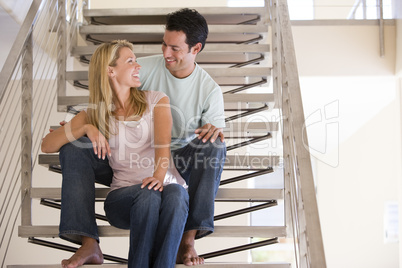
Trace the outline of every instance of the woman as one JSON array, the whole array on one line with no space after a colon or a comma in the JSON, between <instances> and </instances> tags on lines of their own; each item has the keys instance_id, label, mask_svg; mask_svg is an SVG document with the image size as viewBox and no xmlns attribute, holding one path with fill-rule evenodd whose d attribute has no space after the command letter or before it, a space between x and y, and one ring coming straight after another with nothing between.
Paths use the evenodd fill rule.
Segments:
<instances>
[{"instance_id":1,"label":"woman","mask_svg":"<svg viewBox=\"0 0 402 268\"><path fill-rule=\"evenodd\" d=\"M170 165L170 137L172 121L168 97L162 92L136 90L140 84L138 72L141 67L136 61L132 44L126 41L119 40L100 45L94 53L89 66L89 87L90 93L88 109L81 112L64 126L48 134L42 142L42 151L49 153L56 152L64 145L85 135L91 140L94 152L98 158L105 159L106 155L113 172L111 191L107 197L104 205L107 218L113 226L130 230L129 267L174 267L177 253L188 212L188 196L185 183L173 165ZM66 267L72 267L70 262L62 265Z\"/></svg>"}]
</instances>

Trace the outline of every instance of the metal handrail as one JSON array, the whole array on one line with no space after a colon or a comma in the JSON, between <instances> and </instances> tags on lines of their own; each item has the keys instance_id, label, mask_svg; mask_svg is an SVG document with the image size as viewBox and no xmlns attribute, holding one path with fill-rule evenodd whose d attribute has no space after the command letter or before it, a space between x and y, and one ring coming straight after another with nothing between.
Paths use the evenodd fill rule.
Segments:
<instances>
[{"instance_id":1,"label":"metal handrail","mask_svg":"<svg viewBox=\"0 0 402 268\"><path fill-rule=\"evenodd\" d=\"M296 59L288 8L286 0L270 0L271 23L272 33L273 62L274 70L273 76L274 90L278 90L275 95L281 97L281 102L277 105L281 106L283 143L285 190L285 205L287 210L286 219L287 226L291 228L290 234L293 234L296 267L302 268L309 267L325 268L326 264L317 203L308 142L307 137Z\"/></svg>"}]
</instances>

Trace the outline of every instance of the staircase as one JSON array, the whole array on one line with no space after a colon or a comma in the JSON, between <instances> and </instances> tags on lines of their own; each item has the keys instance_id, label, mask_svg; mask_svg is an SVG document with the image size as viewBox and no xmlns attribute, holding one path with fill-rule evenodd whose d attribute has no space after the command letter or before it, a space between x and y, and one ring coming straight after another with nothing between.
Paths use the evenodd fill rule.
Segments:
<instances>
[{"instance_id":1,"label":"staircase","mask_svg":"<svg viewBox=\"0 0 402 268\"><path fill-rule=\"evenodd\" d=\"M315 197L308 151L306 155L300 148L303 136L302 129L298 124L304 121L301 103L301 98L294 100L300 92L289 95L289 89L298 90L297 69L289 71L287 64L295 67L291 34L281 29L282 24L290 28L286 3L282 1L266 0L264 8L204 7L196 8L207 20L210 33L204 50L197 57L197 61L214 79L222 88L225 106L226 127L224 131L228 150L220 187L216 199L215 233L196 242L197 251L205 258L207 267L264 267L281 268L294 266L299 267L325 267L325 262ZM134 43L134 51L137 57L161 53L161 42L164 31L164 15L179 8L97 9L82 9L83 24L75 15L80 13L80 5L75 1L47 1L33 0L33 10L41 3L47 7L48 12L57 11L57 19L47 18L60 24L50 27L55 34L51 38L58 40L55 52L50 54L58 69L54 79L58 93L53 92L58 111L73 114L86 106L88 101L87 80L89 58L100 43L117 39L126 39ZM22 203L21 208L22 221L17 234L32 243L61 250L74 251L72 247L65 244L63 240L58 239L58 225L32 225L31 200L40 200L40 204L51 210L60 209L61 188L51 187L35 187L33 181L39 179L31 176L37 153L24 143L21 154L29 159L21 158ZM294 259L281 262L255 262L250 259L250 250L283 242L294 241ZM279 226L254 226L252 220L252 213L270 215L271 208L283 203L283 223ZM128 237L128 231L115 228L109 225L103 214L103 209L98 209L99 237ZM60 173L58 154L38 154L38 164L48 168L49 172ZM89 267L126 267L125 256L113 256L104 251L106 264ZM96 199L101 203L106 197L108 189L100 186L96 191ZM8 265L15 268L30 267L59 267L59 265ZM24 133L22 128L21 138L31 141L37 139L34 134ZM271 178L279 178L281 187L269 187ZM23 106L22 117L32 108ZM305 198L303 191L304 184L307 194ZM263 184L263 188L255 186Z\"/></svg>"}]
</instances>

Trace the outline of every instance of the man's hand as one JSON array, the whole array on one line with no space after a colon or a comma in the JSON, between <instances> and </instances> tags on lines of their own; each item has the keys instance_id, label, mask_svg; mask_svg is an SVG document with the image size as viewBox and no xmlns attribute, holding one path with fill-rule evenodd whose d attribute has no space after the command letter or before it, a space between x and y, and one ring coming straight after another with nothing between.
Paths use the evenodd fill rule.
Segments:
<instances>
[{"instance_id":1,"label":"man's hand","mask_svg":"<svg viewBox=\"0 0 402 268\"><path fill-rule=\"evenodd\" d=\"M209 139L212 143L219 137L222 142L224 142L224 137L223 130L222 128L218 128L209 123L195 130L195 134L199 134L198 139L202 139L202 140L205 144Z\"/></svg>"}]
</instances>

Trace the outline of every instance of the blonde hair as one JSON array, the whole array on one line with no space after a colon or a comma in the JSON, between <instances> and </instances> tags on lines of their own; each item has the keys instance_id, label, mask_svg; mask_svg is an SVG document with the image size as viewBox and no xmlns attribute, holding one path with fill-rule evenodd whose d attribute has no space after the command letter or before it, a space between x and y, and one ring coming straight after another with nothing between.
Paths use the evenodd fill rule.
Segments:
<instances>
[{"instance_id":1,"label":"blonde hair","mask_svg":"<svg viewBox=\"0 0 402 268\"><path fill-rule=\"evenodd\" d=\"M108 66L116 66L116 62L120 57L119 53L121 48L126 47L133 50L133 45L129 42L125 40L116 40L109 43L103 43L96 49L91 58L89 66L89 105L87 110L88 122L98 128L101 133L109 140L110 135L116 134L110 125L110 119L113 115L113 92L109 81L108 70ZM134 108L134 115L141 116L147 108L147 103L144 92L135 88L131 88L130 92L129 103Z\"/></svg>"}]
</instances>

